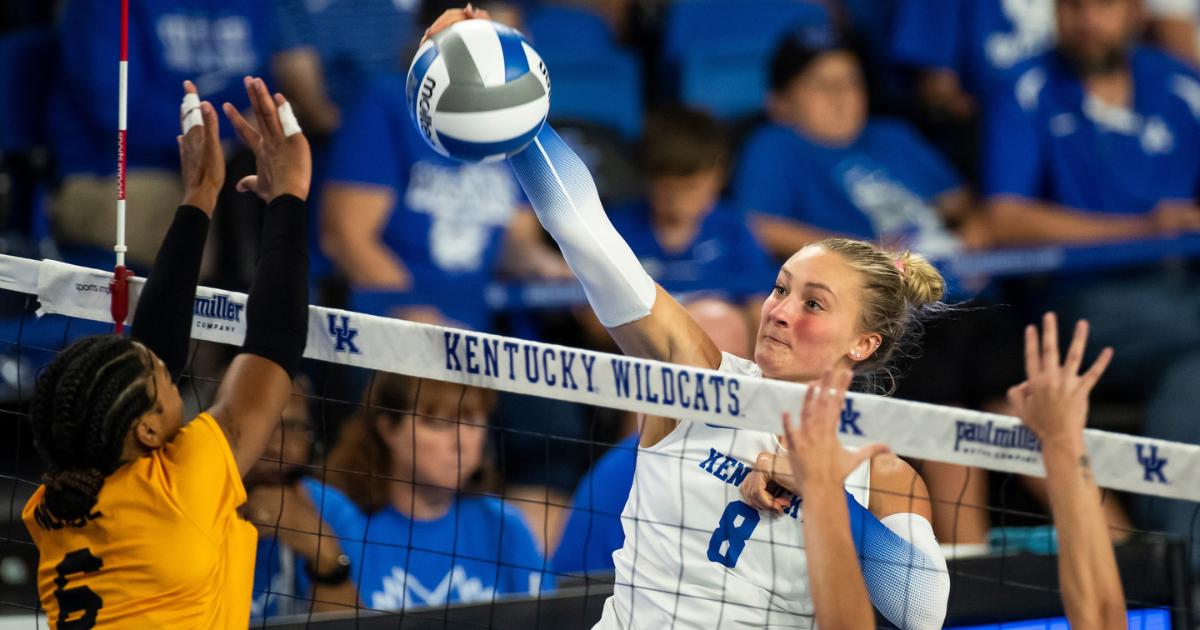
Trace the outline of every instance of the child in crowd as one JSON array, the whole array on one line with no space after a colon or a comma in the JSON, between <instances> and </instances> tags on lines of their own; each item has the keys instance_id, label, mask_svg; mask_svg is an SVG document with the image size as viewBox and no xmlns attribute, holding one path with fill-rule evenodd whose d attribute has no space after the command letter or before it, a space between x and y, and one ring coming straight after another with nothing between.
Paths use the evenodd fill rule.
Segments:
<instances>
[{"instance_id":1,"label":"child in crowd","mask_svg":"<svg viewBox=\"0 0 1200 630\"><path fill-rule=\"evenodd\" d=\"M522 515L496 498L478 494L490 476L485 451L488 417L495 404L494 391L392 374L377 373L359 412L342 427L339 440L328 456L326 487L311 480L305 483L348 558L363 604L375 610L396 610L417 606L486 601L503 594L535 594L554 585L543 575L544 560Z\"/></svg>"},{"instance_id":2,"label":"child in crowd","mask_svg":"<svg viewBox=\"0 0 1200 630\"><path fill-rule=\"evenodd\" d=\"M756 234L775 257L785 259L803 246L832 235L881 240L891 247L909 248L934 259L952 255L964 246L982 245L988 240L985 225L958 173L912 125L896 118L868 117L868 93L858 57L826 29L805 28L790 35L779 48L771 66L772 93L768 97L768 113L771 123L754 132L741 151L733 192L739 206L751 212Z\"/></svg>"},{"instance_id":3,"label":"child in crowd","mask_svg":"<svg viewBox=\"0 0 1200 630\"><path fill-rule=\"evenodd\" d=\"M754 312L749 321L755 321L762 298L770 289L761 279L771 276L771 261L749 229L744 215L719 198L728 178L730 152L724 131L716 121L703 112L671 107L648 115L640 147L641 168L647 183L647 198L611 212L612 224L629 245L649 275L665 289L687 303L703 298L720 300L739 307L751 305Z\"/></svg>"}]
</instances>

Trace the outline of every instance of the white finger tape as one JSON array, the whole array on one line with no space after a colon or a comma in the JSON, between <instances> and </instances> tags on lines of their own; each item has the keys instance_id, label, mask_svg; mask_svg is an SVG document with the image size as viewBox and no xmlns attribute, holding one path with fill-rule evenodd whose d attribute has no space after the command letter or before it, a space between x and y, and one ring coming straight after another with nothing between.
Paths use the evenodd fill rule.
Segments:
<instances>
[{"instance_id":1,"label":"white finger tape","mask_svg":"<svg viewBox=\"0 0 1200 630\"><path fill-rule=\"evenodd\" d=\"M181 108L183 134L186 136L191 129L196 126L204 126L203 119L200 109L200 101L198 95L189 93L184 96Z\"/></svg>"},{"instance_id":2,"label":"white finger tape","mask_svg":"<svg viewBox=\"0 0 1200 630\"><path fill-rule=\"evenodd\" d=\"M277 107L277 109L283 132L287 137L302 132L301 128L289 102L285 103Z\"/></svg>"}]
</instances>

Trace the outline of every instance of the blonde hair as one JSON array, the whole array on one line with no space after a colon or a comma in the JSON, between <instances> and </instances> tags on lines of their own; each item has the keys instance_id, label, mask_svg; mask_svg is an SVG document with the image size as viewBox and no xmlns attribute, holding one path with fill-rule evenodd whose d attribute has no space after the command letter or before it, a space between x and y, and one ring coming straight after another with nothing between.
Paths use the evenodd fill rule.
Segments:
<instances>
[{"instance_id":1,"label":"blonde hair","mask_svg":"<svg viewBox=\"0 0 1200 630\"><path fill-rule=\"evenodd\" d=\"M941 302L946 288L945 280L937 269L923 257L908 251L896 254L869 242L838 238L829 238L810 245L841 256L863 278L862 308L858 326L861 333L878 333L882 339L875 352L855 366L856 377L866 390L890 394L896 389L896 377L891 364L897 355L906 355L922 331L921 323L931 315L945 310L945 304ZM885 388L879 377L885 377L889 383Z\"/></svg>"}]
</instances>

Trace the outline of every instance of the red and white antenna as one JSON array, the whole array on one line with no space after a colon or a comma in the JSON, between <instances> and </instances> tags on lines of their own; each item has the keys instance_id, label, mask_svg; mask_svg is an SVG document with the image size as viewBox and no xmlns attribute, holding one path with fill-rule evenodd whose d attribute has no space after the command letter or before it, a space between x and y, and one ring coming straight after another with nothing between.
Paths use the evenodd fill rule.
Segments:
<instances>
[{"instance_id":1,"label":"red and white antenna","mask_svg":"<svg viewBox=\"0 0 1200 630\"><path fill-rule=\"evenodd\" d=\"M115 324L117 334L123 334L123 323L128 313L128 278L134 274L126 270L125 261L126 181L127 123L128 57L128 0L121 0L120 51L119 71L118 144L118 162L117 232L114 250L116 254L116 263L113 280L110 284L111 304L111 311Z\"/></svg>"}]
</instances>

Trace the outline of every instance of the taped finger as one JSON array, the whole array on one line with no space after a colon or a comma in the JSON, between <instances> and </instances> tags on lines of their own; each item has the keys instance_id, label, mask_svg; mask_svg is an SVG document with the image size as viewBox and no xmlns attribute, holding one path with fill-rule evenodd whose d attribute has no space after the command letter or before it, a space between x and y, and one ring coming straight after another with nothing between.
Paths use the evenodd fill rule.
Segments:
<instances>
[{"instance_id":1,"label":"taped finger","mask_svg":"<svg viewBox=\"0 0 1200 630\"><path fill-rule=\"evenodd\" d=\"M285 136L291 136L303 132L289 102L285 102L278 106L277 110L283 132Z\"/></svg>"},{"instance_id":2,"label":"taped finger","mask_svg":"<svg viewBox=\"0 0 1200 630\"><path fill-rule=\"evenodd\" d=\"M182 127L184 137L193 127L200 126L204 126L203 117L200 108L200 101L198 95L193 93L189 93L184 96L181 107Z\"/></svg>"}]
</instances>

